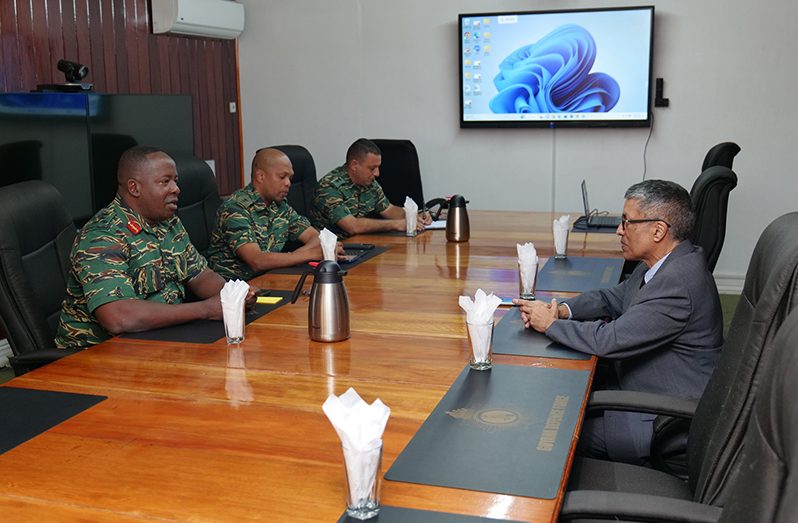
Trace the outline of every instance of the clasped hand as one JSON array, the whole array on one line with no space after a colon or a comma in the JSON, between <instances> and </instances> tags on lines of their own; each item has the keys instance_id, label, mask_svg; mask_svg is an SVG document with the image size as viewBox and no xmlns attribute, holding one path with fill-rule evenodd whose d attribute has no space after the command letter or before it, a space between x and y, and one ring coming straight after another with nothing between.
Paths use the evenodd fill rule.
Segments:
<instances>
[{"instance_id":1,"label":"clasped hand","mask_svg":"<svg viewBox=\"0 0 798 523\"><path fill-rule=\"evenodd\" d=\"M530 301L519 299L514 299L513 304L519 307L525 328L531 328L538 332L544 333L553 322L559 318L558 304L555 298L549 303L540 300Z\"/></svg>"}]
</instances>

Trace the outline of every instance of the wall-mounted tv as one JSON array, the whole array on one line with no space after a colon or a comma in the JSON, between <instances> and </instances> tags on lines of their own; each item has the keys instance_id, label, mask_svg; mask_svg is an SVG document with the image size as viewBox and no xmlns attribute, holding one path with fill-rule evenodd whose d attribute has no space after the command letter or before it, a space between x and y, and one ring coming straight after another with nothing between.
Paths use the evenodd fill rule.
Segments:
<instances>
[{"instance_id":1,"label":"wall-mounted tv","mask_svg":"<svg viewBox=\"0 0 798 523\"><path fill-rule=\"evenodd\" d=\"M476 127L609 127L650 126L651 72L654 12L654 6L547 11L459 14L460 127Z\"/></svg>"}]
</instances>

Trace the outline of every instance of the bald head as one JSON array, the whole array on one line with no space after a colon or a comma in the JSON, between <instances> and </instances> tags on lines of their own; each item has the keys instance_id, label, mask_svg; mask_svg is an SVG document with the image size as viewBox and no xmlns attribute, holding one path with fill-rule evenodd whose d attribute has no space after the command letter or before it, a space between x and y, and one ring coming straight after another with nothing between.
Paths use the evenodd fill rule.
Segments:
<instances>
[{"instance_id":1,"label":"bald head","mask_svg":"<svg viewBox=\"0 0 798 523\"><path fill-rule=\"evenodd\" d=\"M252 184L266 203L277 202L282 202L286 197L291 184L291 179L294 173L290 160L282 151L272 148L265 148L257 151L252 163Z\"/></svg>"},{"instance_id":2,"label":"bald head","mask_svg":"<svg viewBox=\"0 0 798 523\"><path fill-rule=\"evenodd\" d=\"M257 151L252 162L252 178L255 179L255 171L258 169L265 170L280 162L287 161L290 166L290 161L286 155L280 150L272 148L262 148Z\"/></svg>"}]
</instances>

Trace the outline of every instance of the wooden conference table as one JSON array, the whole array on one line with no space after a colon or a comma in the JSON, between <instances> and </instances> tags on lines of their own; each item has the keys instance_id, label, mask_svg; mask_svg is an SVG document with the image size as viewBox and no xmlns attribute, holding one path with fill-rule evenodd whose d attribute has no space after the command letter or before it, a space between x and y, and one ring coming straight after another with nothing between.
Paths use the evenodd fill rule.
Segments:
<instances>
[{"instance_id":1,"label":"wooden conference table","mask_svg":"<svg viewBox=\"0 0 798 523\"><path fill-rule=\"evenodd\" d=\"M390 245L392 249L353 269L345 279L351 303L351 339L333 344L310 342L307 332L307 298L282 307L246 326L246 339L238 350L221 340L211 345L165 343L117 338L13 380L9 386L103 395L108 399L0 456L0 511L9 521L248 521L335 522L345 508L343 466L339 440L320 407L329 394L340 394L352 386L368 403L378 397L393 410L384 436L383 473L387 471L467 363L469 347L458 296L482 289L509 296L517 294L516 243L533 241L542 257L552 254L551 213L471 212L471 240L465 244L446 243L445 231L428 231L416 238L360 235L351 241ZM565 480L556 499L549 500L387 481L383 481L381 504L524 521L554 521L562 499ZM618 256L618 240L614 235L570 233L570 256ZM494 363L591 370L595 362L496 355ZM264 288L291 289L298 277L289 275L265 275L253 281Z\"/></svg>"}]
</instances>

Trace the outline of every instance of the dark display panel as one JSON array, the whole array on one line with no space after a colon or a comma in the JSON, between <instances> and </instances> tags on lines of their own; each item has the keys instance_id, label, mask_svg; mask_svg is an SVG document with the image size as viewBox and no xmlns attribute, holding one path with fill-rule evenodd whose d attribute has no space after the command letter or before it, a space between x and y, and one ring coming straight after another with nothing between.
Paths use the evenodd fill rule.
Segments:
<instances>
[{"instance_id":1,"label":"dark display panel","mask_svg":"<svg viewBox=\"0 0 798 523\"><path fill-rule=\"evenodd\" d=\"M68 209L77 222L82 222L112 199L116 191L116 169L119 158L126 149L137 144L158 146L177 159L193 156L193 122L191 97L187 95L108 95L88 93L0 93L0 160L3 170L0 176L0 186L30 179L41 179L56 186L65 198Z\"/></svg>"}]
</instances>

